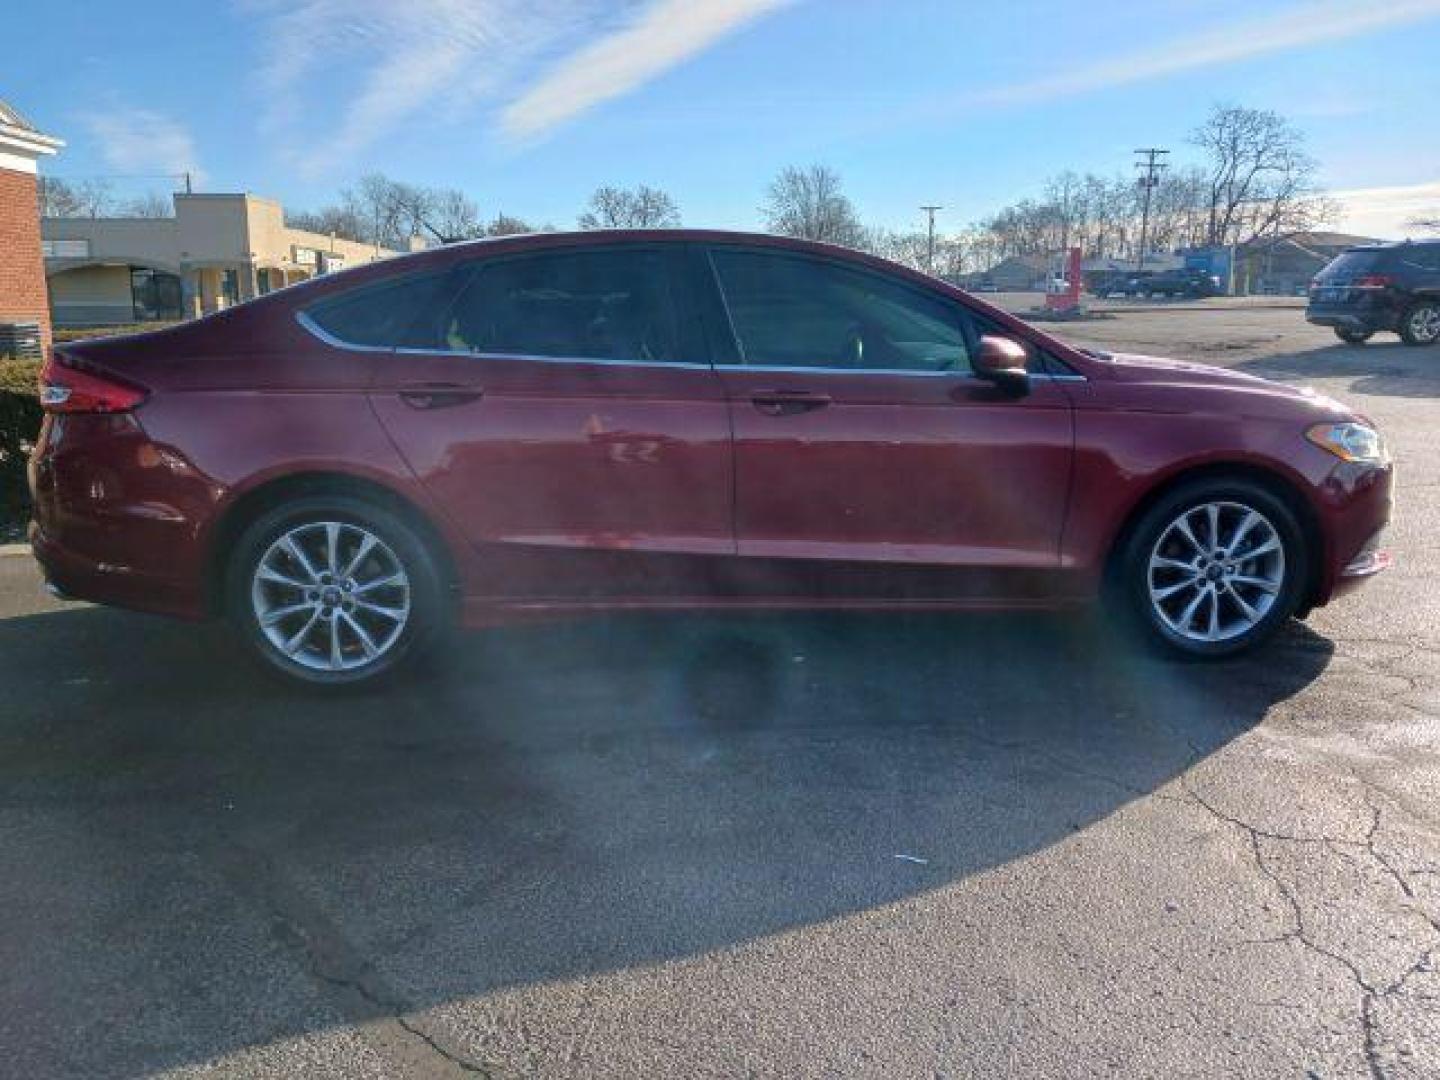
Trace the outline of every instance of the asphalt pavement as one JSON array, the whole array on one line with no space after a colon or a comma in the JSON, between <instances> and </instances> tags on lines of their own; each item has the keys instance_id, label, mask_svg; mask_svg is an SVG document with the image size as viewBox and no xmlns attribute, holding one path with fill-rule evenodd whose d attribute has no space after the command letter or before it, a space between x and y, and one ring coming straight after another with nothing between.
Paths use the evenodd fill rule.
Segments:
<instances>
[{"instance_id":1,"label":"asphalt pavement","mask_svg":"<svg viewBox=\"0 0 1440 1080\"><path fill-rule=\"evenodd\" d=\"M1135 655L1095 620L1024 616L820 616L619 618L471 634L422 681L379 694L317 700L254 677L221 631L48 599L27 556L0 556L0 1075L27 1076L995 1076L1436 1077L1440 1070L1440 500L1440 350L1340 346L1287 309L1121 314L1062 329L1084 343L1189 357L1312 384L1360 407L1385 429L1399 457L1398 566L1363 591L1294 625L1258 655L1222 664L1177 664Z\"/></svg>"}]
</instances>

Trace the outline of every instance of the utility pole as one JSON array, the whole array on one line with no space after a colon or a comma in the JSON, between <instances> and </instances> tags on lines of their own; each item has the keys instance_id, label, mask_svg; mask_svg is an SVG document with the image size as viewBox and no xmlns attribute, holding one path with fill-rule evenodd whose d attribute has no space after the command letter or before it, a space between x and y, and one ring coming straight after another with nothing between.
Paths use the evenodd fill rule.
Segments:
<instances>
[{"instance_id":1,"label":"utility pole","mask_svg":"<svg viewBox=\"0 0 1440 1080\"><path fill-rule=\"evenodd\" d=\"M1159 185L1159 173L1168 166L1158 159L1170 152L1166 149L1156 148L1135 149L1135 154L1145 160L1135 162L1135 167L1144 171L1138 182L1143 189L1142 224L1137 270L1143 268L1148 240L1148 220L1153 189Z\"/></svg>"},{"instance_id":2,"label":"utility pole","mask_svg":"<svg viewBox=\"0 0 1440 1080\"><path fill-rule=\"evenodd\" d=\"M926 272L933 276L934 270L935 238L935 213L944 207L937 205L924 205L919 208L927 213L928 220L927 233L927 253Z\"/></svg>"}]
</instances>

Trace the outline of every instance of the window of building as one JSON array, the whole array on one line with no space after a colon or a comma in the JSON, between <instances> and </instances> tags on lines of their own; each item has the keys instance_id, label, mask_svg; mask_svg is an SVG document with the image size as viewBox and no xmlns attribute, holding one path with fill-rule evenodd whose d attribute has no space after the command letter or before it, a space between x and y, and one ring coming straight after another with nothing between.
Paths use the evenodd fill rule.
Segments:
<instances>
[{"instance_id":1,"label":"window of building","mask_svg":"<svg viewBox=\"0 0 1440 1080\"><path fill-rule=\"evenodd\" d=\"M926 372L969 371L969 356L960 307L875 274L821 259L776 252L716 249L712 255L745 365Z\"/></svg>"},{"instance_id":2,"label":"window of building","mask_svg":"<svg viewBox=\"0 0 1440 1080\"><path fill-rule=\"evenodd\" d=\"M181 319L181 281L176 275L150 269L137 267L130 270L133 318L137 321L176 320Z\"/></svg>"}]
</instances>

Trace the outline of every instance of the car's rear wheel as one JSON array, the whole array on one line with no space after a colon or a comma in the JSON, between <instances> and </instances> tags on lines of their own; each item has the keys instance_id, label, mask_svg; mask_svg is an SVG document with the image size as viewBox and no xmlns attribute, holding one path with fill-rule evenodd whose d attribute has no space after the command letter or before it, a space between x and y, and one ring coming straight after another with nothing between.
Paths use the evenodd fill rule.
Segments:
<instances>
[{"instance_id":1,"label":"car's rear wheel","mask_svg":"<svg viewBox=\"0 0 1440 1080\"><path fill-rule=\"evenodd\" d=\"M392 674L429 644L443 624L441 573L425 541L408 521L385 507L347 495L304 497L271 510L246 528L232 551L227 578L227 613L249 649L267 669L308 685L333 686L370 682Z\"/></svg>"},{"instance_id":2,"label":"car's rear wheel","mask_svg":"<svg viewBox=\"0 0 1440 1080\"><path fill-rule=\"evenodd\" d=\"M1155 643L1189 657L1218 658L1246 651L1274 633L1299 607L1307 577L1308 562L1301 529L1290 507L1265 487L1239 478L1201 481L1178 488L1149 509L1131 531L1120 558L1118 587L1127 611Z\"/></svg>"},{"instance_id":3,"label":"car's rear wheel","mask_svg":"<svg viewBox=\"0 0 1440 1080\"><path fill-rule=\"evenodd\" d=\"M1353 345L1365 344L1373 335L1374 331L1352 329L1344 327L1334 327L1334 334L1343 342Z\"/></svg>"},{"instance_id":4,"label":"car's rear wheel","mask_svg":"<svg viewBox=\"0 0 1440 1080\"><path fill-rule=\"evenodd\" d=\"M1401 337L1408 344L1414 346L1424 346L1433 345L1440 341L1440 301L1432 300L1425 300L1412 305L1402 317L1400 328Z\"/></svg>"}]
</instances>

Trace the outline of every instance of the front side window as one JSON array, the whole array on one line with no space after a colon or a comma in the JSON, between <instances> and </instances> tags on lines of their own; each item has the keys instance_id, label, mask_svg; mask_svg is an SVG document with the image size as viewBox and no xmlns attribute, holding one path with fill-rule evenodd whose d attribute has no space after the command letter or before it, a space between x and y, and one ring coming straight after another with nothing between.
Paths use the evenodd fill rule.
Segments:
<instances>
[{"instance_id":1,"label":"front side window","mask_svg":"<svg viewBox=\"0 0 1440 1080\"><path fill-rule=\"evenodd\" d=\"M347 345L386 348L409 344L409 330L441 301L447 277L444 272L436 272L396 278L354 289L320 301L305 309L305 315L327 334Z\"/></svg>"},{"instance_id":2,"label":"front side window","mask_svg":"<svg viewBox=\"0 0 1440 1080\"><path fill-rule=\"evenodd\" d=\"M781 253L717 249L711 254L738 342L743 363L749 366L810 367L861 371L970 372L969 355L959 307L881 276L820 259Z\"/></svg>"},{"instance_id":3,"label":"front side window","mask_svg":"<svg viewBox=\"0 0 1440 1080\"><path fill-rule=\"evenodd\" d=\"M661 364L681 360L675 315L671 300L664 253L650 250L576 251L568 250L502 259L480 265L468 285L431 331L441 349L488 354Z\"/></svg>"}]
</instances>

